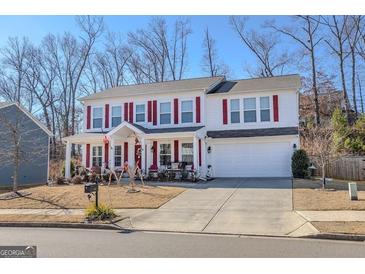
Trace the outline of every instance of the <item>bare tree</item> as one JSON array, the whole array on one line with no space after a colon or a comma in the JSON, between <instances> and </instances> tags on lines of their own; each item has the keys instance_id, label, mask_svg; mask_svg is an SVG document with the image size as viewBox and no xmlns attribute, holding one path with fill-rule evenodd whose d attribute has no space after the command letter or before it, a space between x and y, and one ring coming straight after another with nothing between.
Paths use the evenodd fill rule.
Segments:
<instances>
[{"instance_id":1,"label":"bare tree","mask_svg":"<svg viewBox=\"0 0 365 274\"><path fill-rule=\"evenodd\" d=\"M291 26L277 27L274 23L270 23L268 26L272 28L282 34L290 38L300 45L304 50L305 54L310 56L311 69L312 87L314 96L315 114L315 121L318 126L320 123L320 115L318 97L317 81L316 52L318 46L323 38L318 36L318 29L320 24L319 19L311 16L296 16L295 19L296 19L298 28L294 28Z\"/></svg>"},{"instance_id":2,"label":"bare tree","mask_svg":"<svg viewBox=\"0 0 365 274\"><path fill-rule=\"evenodd\" d=\"M322 182L322 187L325 188L326 184L326 169L329 164L339 158L335 148L333 140L333 131L331 126L323 125L320 127L309 128L302 130L302 142L308 154L315 163L315 164L321 168Z\"/></svg>"},{"instance_id":3,"label":"bare tree","mask_svg":"<svg viewBox=\"0 0 365 274\"><path fill-rule=\"evenodd\" d=\"M346 84L345 65L345 60L350 54L346 49L346 44L348 37L346 34L346 27L348 22L349 16L321 16L321 20L317 21L325 25L329 31L330 35L324 40L333 53L338 57L342 87L343 90L344 100L348 102L348 97ZM347 119L349 119L349 113L350 109L346 106Z\"/></svg>"},{"instance_id":4,"label":"bare tree","mask_svg":"<svg viewBox=\"0 0 365 274\"><path fill-rule=\"evenodd\" d=\"M220 75L225 75L226 77L229 73L229 69L227 65L220 61L218 55L216 47L216 43L215 39L213 39L209 32L208 28L207 27L204 33L203 48L205 52L202 59L203 71L207 72L212 77Z\"/></svg>"},{"instance_id":5,"label":"bare tree","mask_svg":"<svg viewBox=\"0 0 365 274\"><path fill-rule=\"evenodd\" d=\"M277 75L283 75L285 68L289 62L289 58L287 54L283 53L278 55L276 51L279 42L275 34L263 32L259 33L253 30L247 30L246 24L249 17L235 16L230 16L230 24L235 32L237 33L241 41L254 55L257 59L259 63L259 67L257 72L255 72L255 76L267 77L271 77Z\"/></svg>"},{"instance_id":6,"label":"bare tree","mask_svg":"<svg viewBox=\"0 0 365 274\"><path fill-rule=\"evenodd\" d=\"M364 103L362 91L362 85L359 74L357 74L357 78L358 86L360 101L361 111L363 113L365 113L364 110Z\"/></svg>"},{"instance_id":7,"label":"bare tree","mask_svg":"<svg viewBox=\"0 0 365 274\"><path fill-rule=\"evenodd\" d=\"M135 47L137 58L136 56L131 60L133 65L132 70L136 69L140 70L139 74L143 74L147 78L149 82L162 82L169 79L176 80L182 79L186 67L187 49L187 39L191 32L189 20L178 19L175 23L172 34L169 33L166 21L162 18L153 18L146 29L140 29L135 32L129 32L128 37L129 43ZM140 67L134 67L137 63Z\"/></svg>"}]
</instances>

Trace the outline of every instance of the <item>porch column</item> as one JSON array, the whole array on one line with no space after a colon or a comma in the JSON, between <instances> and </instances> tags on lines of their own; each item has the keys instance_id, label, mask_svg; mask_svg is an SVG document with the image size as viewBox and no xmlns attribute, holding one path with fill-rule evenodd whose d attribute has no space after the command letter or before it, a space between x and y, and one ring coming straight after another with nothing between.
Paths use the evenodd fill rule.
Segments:
<instances>
[{"instance_id":1,"label":"porch column","mask_svg":"<svg viewBox=\"0 0 365 274\"><path fill-rule=\"evenodd\" d=\"M71 160L71 153L72 143L69 141L67 141L66 144L65 167L65 178L70 179L71 179L71 172L70 168Z\"/></svg>"},{"instance_id":2,"label":"porch column","mask_svg":"<svg viewBox=\"0 0 365 274\"><path fill-rule=\"evenodd\" d=\"M206 142L205 138L203 139L201 139L201 150L202 156L201 154L202 159L201 170L203 176L205 176L207 171L206 156Z\"/></svg>"},{"instance_id":3,"label":"porch column","mask_svg":"<svg viewBox=\"0 0 365 274\"><path fill-rule=\"evenodd\" d=\"M110 151L109 155L110 154L109 158L110 164L110 168L113 169L115 168L115 150L114 145L115 147L115 142L113 138L110 138L110 145L109 147Z\"/></svg>"},{"instance_id":4,"label":"porch column","mask_svg":"<svg viewBox=\"0 0 365 274\"><path fill-rule=\"evenodd\" d=\"M193 138L193 161L194 169L198 170L199 169L198 156L199 158L198 153L199 153L198 150L198 145L199 147L198 140L198 139L195 135Z\"/></svg>"},{"instance_id":5,"label":"porch column","mask_svg":"<svg viewBox=\"0 0 365 274\"><path fill-rule=\"evenodd\" d=\"M142 173L146 173L146 145L145 138L141 138L141 165Z\"/></svg>"},{"instance_id":6,"label":"porch column","mask_svg":"<svg viewBox=\"0 0 365 274\"><path fill-rule=\"evenodd\" d=\"M151 155L152 157L151 150L152 144L150 140L146 140L146 154L145 152L146 158L146 170L145 172L147 173L149 168L152 164L152 159Z\"/></svg>"},{"instance_id":7,"label":"porch column","mask_svg":"<svg viewBox=\"0 0 365 274\"><path fill-rule=\"evenodd\" d=\"M134 167L135 165L135 138L131 137L133 138L128 138L128 161L129 165Z\"/></svg>"},{"instance_id":8,"label":"porch column","mask_svg":"<svg viewBox=\"0 0 365 274\"><path fill-rule=\"evenodd\" d=\"M87 156L86 149L86 144L82 144L82 166L85 167L86 167L86 154Z\"/></svg>"}]
</instances>

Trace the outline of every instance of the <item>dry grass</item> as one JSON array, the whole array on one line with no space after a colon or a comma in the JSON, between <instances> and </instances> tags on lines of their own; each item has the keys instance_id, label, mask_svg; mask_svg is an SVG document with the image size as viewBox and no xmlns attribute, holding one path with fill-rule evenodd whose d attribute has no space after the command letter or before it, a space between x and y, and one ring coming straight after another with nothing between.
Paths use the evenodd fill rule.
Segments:
<instances>
[{"instance_id":1,"label":"dry grass","mask_svg":"<svg viewBox=\"0 0 365 274\"><path fill-rule=\"evenodd\" d=\"M329 233L337 233L356 234L360 234L365 235L365 222L312 222L312 223L320 232Z\"/></svg>"},{"instance_id":2,"label":"dry grass","mask_svg":"<svg viewBox=\"0 0 365 274\"><path fill-rule=\"evenodd\" d=\"M0 215L0 222L38 222L47 223L52 222L73 223L81 223L85 220L85 216L81 215L38 215L30 214L32 215L20 214L3 214L5 215Z\"/></svg>"},{"instance_id":3,"label":"dry grass","mask_svg":"<svg viewBox=\"0 0 365 274\"><path fill-rule=\"evenodd\" d=\"M353 201L349 200L349 196L348 191L343 190L331 191L326 190L304 189L293 189L293 198L294 206L295 210L365 210L365 191L359 191L358 193L359 201Z\"/></svg>"},{"instance_id":4,"label":"dry grass","mask_svg":"<svg viewBox=\"0 0 365 274\"><path fill-rule=\"evenodd\" d=\"M27 191L32 193L31 195L24 197L11 200L0 200L0 208L61 208L65 209L80 208L85 208L91 204L84 192L84 185L68 185L66 186L53 186L55 187L41 186L27 189ZM128 187L124 186L100 186L99 199L101 203L108 205L113 208L157 208L184 191L184 188L170 187L161 187L147 186L143 188L136 188L141 191L138 193L127 193ZM91 201L95 201L93 197Z\"/></svg>"}]
</instances>

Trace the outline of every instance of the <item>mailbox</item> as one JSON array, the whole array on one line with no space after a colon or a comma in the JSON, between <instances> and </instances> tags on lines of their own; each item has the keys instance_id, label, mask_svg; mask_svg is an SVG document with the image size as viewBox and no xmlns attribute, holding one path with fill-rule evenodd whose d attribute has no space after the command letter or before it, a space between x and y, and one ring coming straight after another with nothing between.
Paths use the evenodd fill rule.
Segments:
<instances>
[{"instance_id":1,"label":"mailbox","mask_svg":"<svg viewBox=\"0 0 365 274\"><path fill-rule=\"evenodd\" d=\"M89 193L96 192L97 186L97 184L95 183L86 183L84 187L84 193Z\"/></svg>"}]
</instances>

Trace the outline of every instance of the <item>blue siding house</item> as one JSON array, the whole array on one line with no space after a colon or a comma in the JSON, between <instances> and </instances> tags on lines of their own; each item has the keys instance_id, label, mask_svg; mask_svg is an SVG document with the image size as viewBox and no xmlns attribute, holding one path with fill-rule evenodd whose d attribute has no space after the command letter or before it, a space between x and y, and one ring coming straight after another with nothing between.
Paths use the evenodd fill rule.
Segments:
<instances>
[{"instance_id":1,"label":"blue siding house","mask_svg":"<svg viewBox=\"0 0 365 274\"><path fill-rule=\"evenodd\" d=\"M18 176L18 186L37 184L46 184L49 173L49 147L51 132L38 120L30 113L17 103L8 103L0 102L0 187L9 187L13 186L13 181L15 173L15 167L18 166L17 172Z\"/></svg>"}]
</instances>

